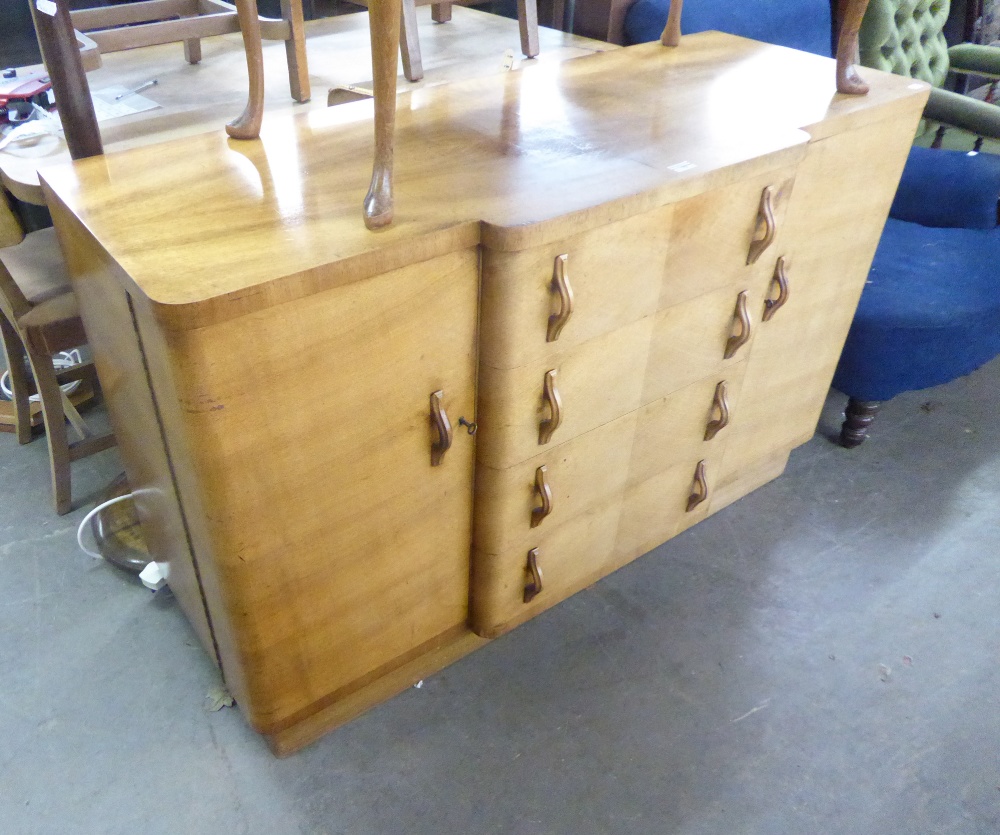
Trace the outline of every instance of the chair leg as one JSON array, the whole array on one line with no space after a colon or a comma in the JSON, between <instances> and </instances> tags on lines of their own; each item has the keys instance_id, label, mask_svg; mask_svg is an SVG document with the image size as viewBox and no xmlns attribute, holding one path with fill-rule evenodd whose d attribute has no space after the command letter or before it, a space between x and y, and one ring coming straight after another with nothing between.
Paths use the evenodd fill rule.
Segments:
<instances>
[{"instance_id":1,"label":"chair leg","mask_svg":"<svg viewBox=\"0 0 1000 835\"><path fill-rule=\"evenodd\" d=\"M414 0L402 0L402 8L400 22L400 53L405 77L412 83L421 80L424 74L419 42L416 11L416 6Z\"/></svg>"},{"instance_id":2,"label":"chair leg","mask_svg":"<svg viewBox=\"0 0 1000 835\"><path fill-rule=\"evenodd\" d=\"M452 8L453 4L449 2L433 3L431 13L433 22L438 23L443 23L451 21L452 17Z\"/></svg>"},{"instance_id":3,"label":"chair leg","mask_svg":"<svg viewBox=\"0 0 1000 835\"><path fill-rule=\"evenodd\" d=\"M183 42L185 60L190 64L194 65L200 63L202 59L201 39L197 38L190 38Z\"/></svg>"},{"instance_id":4,"label":"chair leg","mask_svg":"<svg viewBox=\"0 0 1000 835\"><path fill-rule=\"evenodd\" d=\"M291 96L296 101L302 103L310 101L311 93L305 43L304 20L302 0L281 0L281 10L282 18L289 23L289 36L285 42L285 46Z\"/></svg>"},{"instance_id":5,"label":"chair leg","mask_svg":"<svg viewBox=\"0 0 1000 835\"><path fill-rule=\"evenodd\" d=\"M855 448L865 441L867 437L867 431L874 420L880 406L880 402L872 401L863 401L850 397L845 412L845 419L842 426L840 436L840 444L846 448Z\"/></svg>"},{"instance_id":6,"label":"chair leg","mask_svg":"<svg viewBox=\"0 0 1000 835\"><path fill-rule=\"evenodd\" d=\"M540 49L539 45L538 26L537 0L518 0L518 16L522 54L528 58L533 58L539 54Z\"/></svg>"},{"instance_id":7,"label":"chair leg","mask_svg":"<svg viewBox=\"0 0 1000 835\"><path fill-rule=\"evenodd\" d=\"M32 440L32 430L30 418L30 406L29 399L31 388L24 366L25 349L17 332L4 316L0 313L0 340L2 344L11 383L15 433L19 444L26 444Z\"/></svg>"},{"instance_id":8,"label":"chair leg","mask_svg":"<svg viewBox=\"0 0 1000 835\"><path fill-rule=\"evenodd\" d=\"M25 347L40 399L47 444L49 449L54 508L57 514L62 515L71 510L71 479L70 466L71 458L61 391L50 356L37 350L30 344L31 338L29 333L25 341Z\"/></svg>"}]
</instances>

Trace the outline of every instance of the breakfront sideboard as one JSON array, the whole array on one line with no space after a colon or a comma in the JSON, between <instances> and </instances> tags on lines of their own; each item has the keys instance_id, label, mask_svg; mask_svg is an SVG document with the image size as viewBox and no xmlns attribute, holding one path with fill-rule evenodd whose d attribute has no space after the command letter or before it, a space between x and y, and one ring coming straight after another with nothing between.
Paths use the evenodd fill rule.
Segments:
<instances>
[{"instance_id":1,"label":"breakfront sideboard","mask_svg":"<svg viewBox=\"0 0 1000 835\"><path fill-rule=\"evenodd\" d=\"M716 33L688 36L676 50L650 44L409 94L398 101L395 224L377 234L365 230L356 208L368 185L371 104L361 103L266 121L259 142L236 143L219 132L93 159L44 172L45 185L150 549L250 724L285 754L634 559L782 472L790 451L812 434L927 93L926 84L865 70L873 90L862 98L835 94L833 61Z\"/></svg>"}]
</instances>

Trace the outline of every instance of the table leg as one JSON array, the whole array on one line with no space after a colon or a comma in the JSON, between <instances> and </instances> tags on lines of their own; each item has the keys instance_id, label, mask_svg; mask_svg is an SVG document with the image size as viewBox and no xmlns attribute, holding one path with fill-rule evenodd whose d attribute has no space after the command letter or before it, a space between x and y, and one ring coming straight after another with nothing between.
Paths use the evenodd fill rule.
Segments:
<instances>
[{"instance_id":1,"label":"table leg","mask_svg":"<svg viewBox=\"0 0 1000 835\"><path fill-rule=\"evenodd\" d=\"M372 230L391 224L393 217L392 175L397 73L401 11L401 0L372 0L369 7L370 29L374 82L375 114L375 151L371 184L364 201L364 214L366 226Z\"/></svg>"}]
</instances>

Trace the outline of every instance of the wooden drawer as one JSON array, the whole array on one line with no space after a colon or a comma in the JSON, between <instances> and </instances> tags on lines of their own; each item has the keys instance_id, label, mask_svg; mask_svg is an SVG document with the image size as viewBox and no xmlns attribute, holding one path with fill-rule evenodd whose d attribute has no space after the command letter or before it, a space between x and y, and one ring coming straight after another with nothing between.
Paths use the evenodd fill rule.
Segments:
<instances>
[{"instance_id":1,"label":"wooden drawer","mask_svg":"<svg viewBox=\"0 0 1000 835\"><path fill-rule=\"evenodd\" d=\"M481 366L477 446L477 462L501 470L536 456L549 444L555 445L590 431L634 410L639 407L654 317L647 317L545 361L507 370ZM555 371L552 381L560 404L560 422L547 443L540 443L540 424L552 418L554 397L545 396L546 376Z\"/></svg>"},{"instance_id":2,"label":"wooden drawer","mask_svg":"<svg viewBox=\"0 0 1000 835\"><path fill-rule=\"evenodd\" d=\"M794 182L795 168L782 168L759 177L707 192L679 203L675 206L664 279L657 307L663 309L723 287L760 283L773 268L776 254L781 249L786 226L786 214ZM762 193L770 187L770 201L775 230L773 242L759 256L755 264L747 265L751 241L764 239L766 225L760 213Z\"/></svg>"},{"instance_id":3,"label":"wooden drawer","mask_svg":"<svg viewBox=\"0 0 1000 835\"><path fill-rule=\"evenodd\" d=\"M477 548L473 550L471 613L471 626L476 633L484 637L495 637L589 585L612 570L611 558L614 545L621 499L620 494L592 507L563 524L540 533L531 548L512 548L498 554L491 554ZM526 587L534 581L529 565L529 551L533 551L542 582L542 590L526 601Z\"/></svg>"},{"instance_id":4,"label":"wooden drawer","mask_svg":"<svg viewBox=\"0 0 1000 835\"><path fill-rule=\"evenodd\" d=\"M666 260L673 208L668 206L549 245L519 252L483 251L481 313L481 362L497 368L514 368L550 356L553 350L578 345L648 315L657 310ZM572 294L572 309L555 341L548 341L549 319L560 312L564 304L555 281L556 261L564 255L566 260L559 267Z\"/></svg>"},{"instance_id":5,"label":"wooden drawer","mask_svg":"<svg viewBox=\"0 0 1000 835\"><path fill-rule=\"evenodd\" d=\"M473 545L485 553L501 553L512 548L525 550L541 535L623 491L628 475L638 411L554 447L510 468L500 470L483 466L477 467ZM541 495L548 486L549 499L545 501ZM550 511L543 515L542 510L546 505Z\"/></svg>"},{"instance_id":6,"label":"wooden drawer","mask_svg":"<svg viewBox=\"0 0 1000 835\"><path fill-rule=\"evenodd\" d=\"M710 506L709 500L718 483L719 465L729 437L731 417L738 412L745 362L727 368L724 374L698 381L671 395L639 409L614 557L619 564L641 555L705 516ZM708 495L697 507L687 510L688 500L694 491L695 472L700 461L704 461Z\"/></svg>"},{"instance_id":7,"label":"wooden drawer","mask_svg":"<svg viewBox=\"0 0 1000 835\"><path fill-rule=\"evenodd\" d=\"M763 304L761 288L725 287L703 296L695 298L661 311L654 316L649 354L641 397L642 404L651 403L705 377L726 373L727 369L745 360L749 354L759 321L759 310ZM725 357L731 338L734 349L730 358ZM739 310L745 306L746 321L740 321ZM740 336L745 336L747 340L736 348Z\"/></svg>"}]
</instances>

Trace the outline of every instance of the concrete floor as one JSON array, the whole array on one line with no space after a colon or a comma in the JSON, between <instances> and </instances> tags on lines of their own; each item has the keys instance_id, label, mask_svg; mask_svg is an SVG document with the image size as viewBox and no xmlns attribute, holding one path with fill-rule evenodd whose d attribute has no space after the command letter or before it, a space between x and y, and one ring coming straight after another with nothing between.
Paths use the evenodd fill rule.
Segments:
<instances>
[{"instance_id":1,"label":"concrete floor","mask_svg":"<svg viewBox=\"0 0 1000 835\"><path fill-rule=\"evenodd\" d=\"M915 835L1000 832L1000 620L998 616L1000 517L1000 360L969 377L937 389L901 396L885 406L871 441L850 453L831 444L841 400L831 398L816 437L794 454L786 475L596 585L286 760L275 760L234 709L208 712L205 696L219 678L168 593L152 594L121 571L78 552L73 536L84 507L61 519L50 511L44 442L19 449L11 435L0 435L0 833L213 833L408 833L606 833ZM97 492L120 468L114 450L75 465L77 496Z\"/></svg>"}]
</instances>

